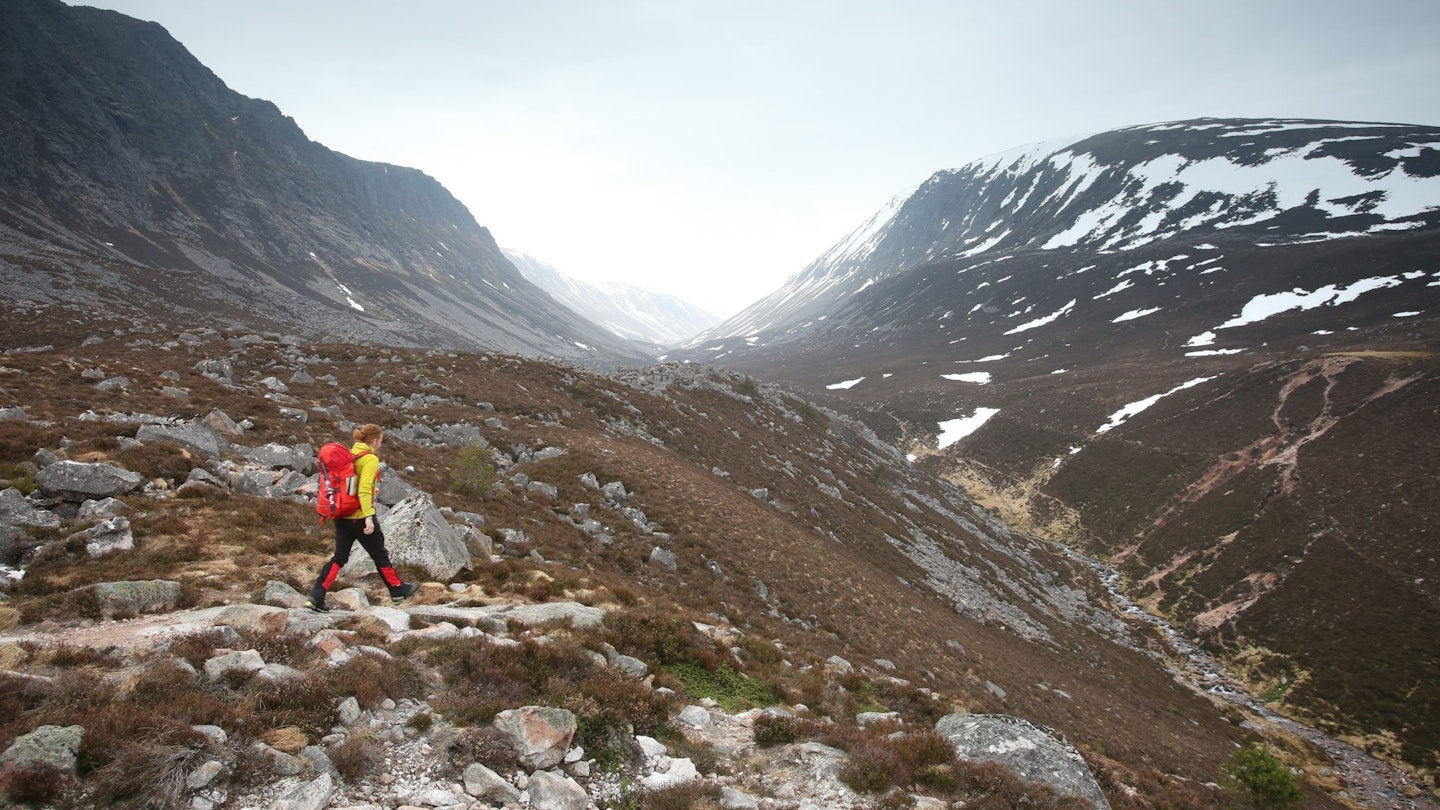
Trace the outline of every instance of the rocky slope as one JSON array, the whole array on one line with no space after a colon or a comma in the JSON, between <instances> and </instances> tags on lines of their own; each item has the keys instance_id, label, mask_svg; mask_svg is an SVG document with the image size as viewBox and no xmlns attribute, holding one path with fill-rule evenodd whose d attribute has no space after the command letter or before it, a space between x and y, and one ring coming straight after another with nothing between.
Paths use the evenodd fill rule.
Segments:
<instances>
[{"instance_id":1,"label":"rocky slope","mask_svg":"<svg viewBox=\"0 0 1440 810\"><path fill-rule=\"evenodd\" d=\"M11 560L27 572L7 593L6 677L16 688L2 741L6 746L42 726L84 726L76 768L89 795L129 796L116 769L138 768L141 749L96 750L114 738L109 718L159 711L153 743L173 753L178 796L258 802L283 785L275 768L300 767L304 784L325 794L320 756L298 764L250 744L317 746L345 777L329 777L327 800L379 805L438 788L473 806L464 771L477 762L523 785L545 769L514 766L489 743L498 712L540 704L575 715L574 760L607 774L620 766L595 752L640 751L606 736L620 710L639 735L655 737L699 771L693 802L721 802L726 787L768 807L857 806L882 800L854 770L884 752L862 728L872 711L908 729L918 747L945 714L1022 717L1074 746L1111 807L1219 806L1213 783L1234 747L1269 726L1176 681L1163 665L1167 644L1145 624L1116 617L1089 565L1003 525L950 486L915 471L864 428L777 388L700 367L669 366L612 378L508 356L315 346L259 335L103 333L51 349L7 354L0 462L11 485L34 491L6 512ZM436 547L435 539L407 543L409 520L385 524L397 559L427 586L401 610L368 606L362 593L335 599L348 612L319 617L287 609L329 550L304 501L308 453L354 420L387 425L387 522L427 500L468 550L468 566L440 576L409 549ZM172 616L140 652L117 642L148 607L105 607L117 582L174 582L173 609L212 613ZM1021 783L947 770L901 784L911 796L1004 795ZM1345 790L1321 752L1281 734L1275 738L1313 781L1309 807L1339 806ZM120 467L114 500L62 473L76 464ZM602 622L558 631L514 611L535 604ZM798 709L801 723L744 734L750 708ZM146 704L131 675L153 669L176 691L174 701ZM394 758L389 766L367 766L357 729L371 724ZM549 781L574 780L598 806L616 806L600 784L566 766ZM718 702L708 714L711 733L675 714L707 697ZM219 726L234 743L212 744L189 736L192 725ZM308 684L280 702L264 671ZM249 661L254 673L209 676L214 660ZM104 704L88 722L67 708L83 694ZM350 696L370 715L343 720L335 711ZM654 774L657 751L623 773ZM408 772L416 750L432 758L430 770ZM268 632L234 626L254 613ZM368 591L373 573L346 582ZM80 665L96 683L65 674Z\"/></svg>"},{"instance_id":2,"label":"rocky slope","mask_svg":"<svg viewBox=\"0 0 1440 810\"><path fill-rule=\"evenodd\" d=\"M16 0L0 7L0 161L0 277L9 299L33 305L73 302L174 329L213 324L390 344L468 346L610 364L645 362L647 354L563 309L523 277L502 254L491 235L435 180L413 169L352 159L308 139L298 125L270 103L237 95L158 26L108 11L66 5L56 0Z\"/></svg>"}]
</instances>

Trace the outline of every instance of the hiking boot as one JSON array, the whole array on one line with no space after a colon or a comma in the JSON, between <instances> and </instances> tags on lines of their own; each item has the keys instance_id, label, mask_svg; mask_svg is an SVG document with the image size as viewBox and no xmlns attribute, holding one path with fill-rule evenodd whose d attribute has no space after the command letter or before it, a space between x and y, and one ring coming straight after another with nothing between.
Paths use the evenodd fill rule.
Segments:
<instances>
[{"instance_id":1,"label":"hiking boot","mask_svg":"<svg viewBox=\"0 0 1440 810\"><path fill-rule=\"evenodd\" d=\"M397 605L401 603L408 597L414 594L419 588L418 584L414 583L404 583L391 590L390 594L392 599L392 604Z\"/></svg>"},{"instance_id":2,"label":"hiking boot","mask_svg":"<svg viewBox=\"0 0 1440 810\"><path fill-rule=\"evenodd\" d=\"M328 613L329 609L325 604L323 600L316 601L316 600L307 598L305 605L306 608L312 611L320 613Z\"/></svg>"}]
</instances>

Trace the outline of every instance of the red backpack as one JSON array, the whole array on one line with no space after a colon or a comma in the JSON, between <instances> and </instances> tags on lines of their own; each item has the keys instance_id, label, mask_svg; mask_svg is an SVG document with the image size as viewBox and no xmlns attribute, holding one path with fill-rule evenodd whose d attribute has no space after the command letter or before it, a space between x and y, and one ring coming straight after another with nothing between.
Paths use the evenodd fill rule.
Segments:
<instances>
[{"instance_id":1,"label":"red backpack","mask_svg":"<svg viewBox=\"0 0 1440 810\"><path fill-rule=\"evenodd\" d=\"M366 451L353 455L348 447L338 442L332 442L321 446L317 456L317 466L319 474L316 509L323 523L324 519L346 518L360 509L361 505L358 495L358 478L355 467L355 460L370 453Z\"/></svg>"}]
</instances>

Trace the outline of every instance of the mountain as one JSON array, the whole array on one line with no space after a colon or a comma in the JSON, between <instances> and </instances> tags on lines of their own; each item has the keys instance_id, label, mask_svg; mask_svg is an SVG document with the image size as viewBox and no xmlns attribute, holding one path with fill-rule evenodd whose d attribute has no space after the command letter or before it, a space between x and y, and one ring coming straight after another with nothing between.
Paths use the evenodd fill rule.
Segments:
<instances>
[{"instance_id":1,"label":"mountain","mask_svg":"<svg viewBox=\"0 0 1440 810\"><path fill-rule=\"evenodd\" d=\"M961 484L1014 525L1094 553L1118 568L1127 593L1220 656L1277 710L1336 732L1421 773L1434 772L1440 752L1440 565L1433 528L1440 520L1440 445L1436 441L1440 378L1440 128L1394 124L1206 119L1124 129L1067 143L1026 148L937 174L848 237L773 294L672 355L798 386L829 406L854 414L911 455L915 464Z\"/></svg>"},{"instance_id":2,"label":"mountain","mask_svg":"<svg viewBox=\"0 0 1440 810\"><path fill-rule=\"evenodd\" d=\"M678 345L721 322L719 317L669 295L630 285L615 283L590 284L564 275L554 268L528 255L502 248L505 255L526 278L583 318L605 328L618 337L643 343L656 349Z\"/></svg>"},{"instance_id":3,"label":"mountain","mask_svg":"<svg viewBox=\"0 0 1440 810\"><path fill-rule=\"evenodd\" d=\"M774 293L689 344L787 329L816 316L833 317L851 298L892 277L926 263L982 257L991 260L1024 252L1106 254L1131 250L1182 235L1191 240L1298 241L1427 229L1440 224L1440 160L1434 127L1320 121L1203 119L1127 128L1064 143L1042 143L977 160L960 169L938 172L912 194L897 198Z\"/></svg>"},{"instance_id":4,"label":"mountain","mask_svg":"<svg viewBox=\"0 0 1440 810\"><path fill-rule=\"evenodd\" d=\"M140 323L211 324L274 330L360 342L481 348L591 362L646 362L645 353L559 308L506 260L489 232L439 183L415 169L355 160L312 141L272 103L235 94L159 26L114 13L47 0L15 0L0 5L0 239L6 247L0 270L7 298L27 306L69 310L97 306Z\"/></svg>"}]
</instances>

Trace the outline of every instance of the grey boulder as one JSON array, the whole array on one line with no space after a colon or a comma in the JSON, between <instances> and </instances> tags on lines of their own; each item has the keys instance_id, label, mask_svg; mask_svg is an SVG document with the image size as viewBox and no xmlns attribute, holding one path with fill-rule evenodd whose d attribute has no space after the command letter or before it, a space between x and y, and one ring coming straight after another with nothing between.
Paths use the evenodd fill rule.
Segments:
<instances>
[{"instance_id":1,"label":"grey boulder","mask_svg":"<svg viewBox=\"0 0 1440 810\"><path fill-rule=\"evenodd\" d=\"M41 492L47 495L74 502L111 497L124 494L140 488L145 482L144 476L107 463L87 463L68 460L63 460L45 467L36 474L35 481Z\"/></svg>"},{"instance_id":2,"label":"grey boulder","mask_svg":"<svg viewBox=\"0 0 1440 810\"><path fill-rule=\"evenodd\" d=\"M401 501L380 519L392 565L415 565L425 571L428 577L442 581L448 580L460 571L471 567L472 561L462 533L447 522L443 514L428 494L419 491ZM341 575L349 579L373 572L373 564L364 552L355 548Z\"/></svg>"},{"instance_id":3,"label":"grey boulder","mask_svg":"<svg viewBox=\"0 0 1440 810\"><path fill-rule=\"evenodd\" d=\"M936 732L951 742L960 757L975 761L994 761L1012 768L1024 779L1049 784L1062 793L1078 795L1092 802L1096 808L1110 809L1108 803L1084 760L1073 746L1053 736L1045 730L1023 719L1002 715L953 714L942 718L936 723Z\"/></svg>"}]
</instances>

